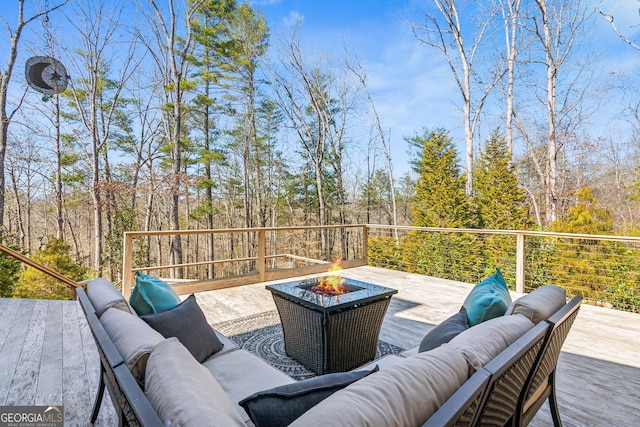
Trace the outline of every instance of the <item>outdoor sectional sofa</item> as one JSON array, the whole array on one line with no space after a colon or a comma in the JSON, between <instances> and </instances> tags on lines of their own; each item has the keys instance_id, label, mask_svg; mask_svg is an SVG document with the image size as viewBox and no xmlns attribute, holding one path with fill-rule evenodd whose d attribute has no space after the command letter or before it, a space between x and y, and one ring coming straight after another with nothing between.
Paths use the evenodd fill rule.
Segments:
<instances>
[{"instance_id":1,"label":"outdoor sectional sofa","mask_svg":"<svg viewBox=\"0 0 640 427\"><path fill-rule=\"evenodd\" d=\"M95 279L87 285L87 291L78 288L78 297L99 350L101 365L100 384L90 422L96 420L106 385L122 424L149 426L253 425L252 420L260 426L290 425L299 426L391 426L526 425L545 400L549 400L555 426L561 425L555 398L555 370L560 350L580 306L581 296L566 303L564 290L553 286L545 286L513 302L505 315L485 321L462 332L446 343L408 357L388 356L378 361L382 369L364 367L350 373L331 374L296 383L289 377L234 344L209 326L222 347L201 363L197 359L204 356L193 350L193 338L210 334L194 328L187 348L177 338L165 338L138 317L124 298L110 282L104 279ZM291 407L302 404L310 407L294 408L302 415L293 419L281 418L283 410L291 414ZM184 304L194 304L196 299L190 296Z\"/></svg>"}]
</instances>

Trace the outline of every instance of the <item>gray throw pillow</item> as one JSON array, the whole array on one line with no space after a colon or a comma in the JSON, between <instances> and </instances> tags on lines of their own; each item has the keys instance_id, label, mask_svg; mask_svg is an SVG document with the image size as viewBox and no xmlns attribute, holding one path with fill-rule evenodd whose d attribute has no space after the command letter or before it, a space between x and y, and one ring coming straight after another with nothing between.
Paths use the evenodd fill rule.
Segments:
<instances>
[{"instance_id":1,"label":"gray throw pillow","mask_svg":"<svg viewBox=\"0 0 640 427\"><path fill-rule=\"evenodd\" d=\"M470 328L469 327L466 311L463 306L460 311L447 319L428 332L423 339L419 347L419 352L429 351L440 346L441 344L449 342L459 334Z\"/></svg>"},{"instance_id":2,"label":"gray throw pillow","mask_svg":"<svg viewBox=\"0 0 640 427\"><path fill-rule=\"evenodd\" d=\"M378 366L370 370L327 374L290 384L277 387L256 393L240 401L239 405L243 407L256 427L278 427L288 425L311 408L332 394L369 375L378 371Z\"/></svg>"},{"instance_id":3,"label":"gray throw pillow","mask_svg":"<svg viewBox=\"0 0 640 427\"><path fill-rule=\"evenodd\" d=\"M140 316L144 321L166 338L175 337L184 345L198 362L201 363L224 347L216 335L214 330L208 323L204 314L198 305L195 296L193 294L175 307L159 313Z\"/></svg>"}]
</instances>

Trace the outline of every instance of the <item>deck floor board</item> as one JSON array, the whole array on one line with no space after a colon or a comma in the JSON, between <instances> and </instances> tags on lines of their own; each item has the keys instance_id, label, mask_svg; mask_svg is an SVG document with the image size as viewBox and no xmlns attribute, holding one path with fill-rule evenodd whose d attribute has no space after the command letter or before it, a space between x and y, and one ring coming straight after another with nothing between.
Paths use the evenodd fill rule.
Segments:
<instances>
[{"instance_id":1,"label":"deck floor board","mask_svg":"<svg viewBox=\"0 0 640 427\"><path fill-rule=\"evenodd\" d=\"M78 303L74 301L45 301L10 299L0 299L0 405L11 404L64 405L66 425L87 425L98 384L99 362L94 342ZM583 305L561 353L557 376L558 400L564 427L635 425L640 415L640 345L640 314L625 313L605 308ZM360 267L344 271L345 276L395 288L399 290L392 300L382 326L381 339L405 349L415 348L430 329L457 311L472 285L453 281L370 267ZM196 297L209 322L213 324L276 309L270 293L263 284L255 284L199 293ZM117 426L117 416L106 393L96 426ZM553 425L546 403L531 422L532 427Z\"/></svg>"},{"instance_id":2,"label":"deck floor board","mask_svg":"<svg viewBox=\"0 0 640 427\"><path fill-rule=\"evenodd\" d=\"M63 357L63 338L60 331L62 331L63 305L69 303L65 301L48 301L48 305L45 332L43 344L43 350L46 354L42 356L40 364L40 374L34 399L36 405L62 405L63 384L62 377L63 365L62 361Z\"/></svg>"}]
</instances>

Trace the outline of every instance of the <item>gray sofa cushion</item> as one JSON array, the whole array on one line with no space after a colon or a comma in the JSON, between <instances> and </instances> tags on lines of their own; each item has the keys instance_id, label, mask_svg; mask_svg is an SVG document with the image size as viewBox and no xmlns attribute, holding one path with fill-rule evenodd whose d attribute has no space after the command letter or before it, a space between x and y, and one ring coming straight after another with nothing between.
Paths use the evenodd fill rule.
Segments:
<instances>
[{"instance_id":1,"label":"gray sofa cushion","mask_svg":"<svg viewBox=\"0 0 640 427\"><path fill-rule=\"evenodd\" d=\"M463 354L469 365L469 376L473 374L476 370L485 365L535 325L523 315L518 314L511 316L503 316L488 320L471 328L452 339L448 344L457 349Z\"/></svg>"},{"instance_id":2,"label":"gray sofa cushion","mask_svg":"<svg viewBox=\"0 0 640 427\"><path fill-rule=\"evenodd\" d=\"M372 370L334 373L319 376L294 383L281 386L256 393L238 402L249 415L256 427L277 427L289 425L293 421L309 409L336 392L374 372L379 371L376 365Z\"/></svg>"},{"instance_id":3,"label":"gray sofa cushion","mask_svg":"<svg viewBox=\"0 0 640 427\"><path fill-rule=\"evenodd\" d=\"M207 370L195 360L184 346L175 338L168 338L157 345L152 351L147 364L145 379L145 394L165 426L197 426L216 425L233 427L238 426L246 427L233 404L218 383Z\"/></svg>"},{"instance_id":4,"label":"gray sofa cushion","mask_svg":"<svg viewBox=\"0 0 640 427\"><path fill-rule=\"evenodd\" d=\"M459 351L447 344L443 345L433 350L412 356L389 368L372 374L333 394L312 408L290 425L299 427L330 426L420 426L467 380L467 367L465 358Z\"/></svg>"},{"instance_id":5,"label":"gray sofa cushion","mask_svg":"<svg viewBox=\"0 0 640 427\"><path fill-rule=\"evenodd\" d=\"M213 329L208 323L204 314L198 305L195 296L193 294L176 306L168 310L159 313L140 316L144 321L166 338L175 337L184 345L198 362L201 363L215 353L222 349L223 345L218 338Z\"/></svg>"},{"instance_id":6,"label":"gray sofa cushion","mask_svg":"<svg viewBox=\"0 0 640 427\"><path fill-rule=\"evenodd\" d=\"M450 341L455 337L469 328L468 320L466 311L463 306L460 311L442 322L427 333L421 342L418 352L428 351L438 347L442 344Z\"/></svg>"},{"instance_id":7,"label":"gray sofa cushion","mask_svg":"<svg viewBox=\"0 0 640 427\"><path fill-rule=\"evenodd\" d=\"M92 280L87 285L86 290L87 295L93 306L96 312L96 315L100 318L107 309L113 307L128 313L134 313L125 298L109 280L102 278L97 278Z\"/></svg>"},{"instance_id":8,"label":"gray sofa cushion","mask_svg":"<svg viewBox=\"0 0 640 427\"><path fill-rule=\"evenodd\" d=\"M242 349L238 349L220 355L216 354L202 364L215 378L232 402L236 403L249 396L259 391L287 384L294 383L293 379L265 362L256 356ZM237 410L244 421L248 421L250 416L237 404Z\"/></svg>"},{"instance_id":9,"label":"gray sofa cushion","mask_svg":"<svg viewBox=\"0 0 640 427\"><path fill-rule=\"evenodd\" d=\"M547 319L566 304L566 293L564 289L557 286L547 285L536 289L532 292L519 298L512 303L508 308L505 315L518 314L522 314L529 319L535 324Z\"/></svg>"},{"instance_id":10,"label":"gray sofa cushion","mask_svg":"<svg viewBox=\"0 0 640 427\"><path fill-rule=\"evenodd\" d=\"M132 374L141 382L144 378L146 364L149 354L156 345L165 339L163 336L153 329L137 316L125 312L114 308L110 308L105 311L100 320L108 334L125 361Z\"/></svg>"}]
</instances>

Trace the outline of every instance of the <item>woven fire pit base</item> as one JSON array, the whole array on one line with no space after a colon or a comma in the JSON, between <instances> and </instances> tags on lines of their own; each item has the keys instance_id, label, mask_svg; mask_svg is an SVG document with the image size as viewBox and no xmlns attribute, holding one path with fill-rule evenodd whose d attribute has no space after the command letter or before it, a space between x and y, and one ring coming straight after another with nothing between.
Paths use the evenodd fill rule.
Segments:
<instances>
[{"instance_id":1,"label":"woven fire pit base","mask_svg":"<svg viewBox=\"0 0 640 427\"><path fill-rule=\"evenodd\" d=\"M342 308L338 311L329 312L271 293L279 313L283 330L286 354L299 361L309 369L319 374L348 371L374 360L381 326L391 298L382 296L378 300L370 301L360 304L356 302L350 307Z\"/></svg>"}]
</instances>

